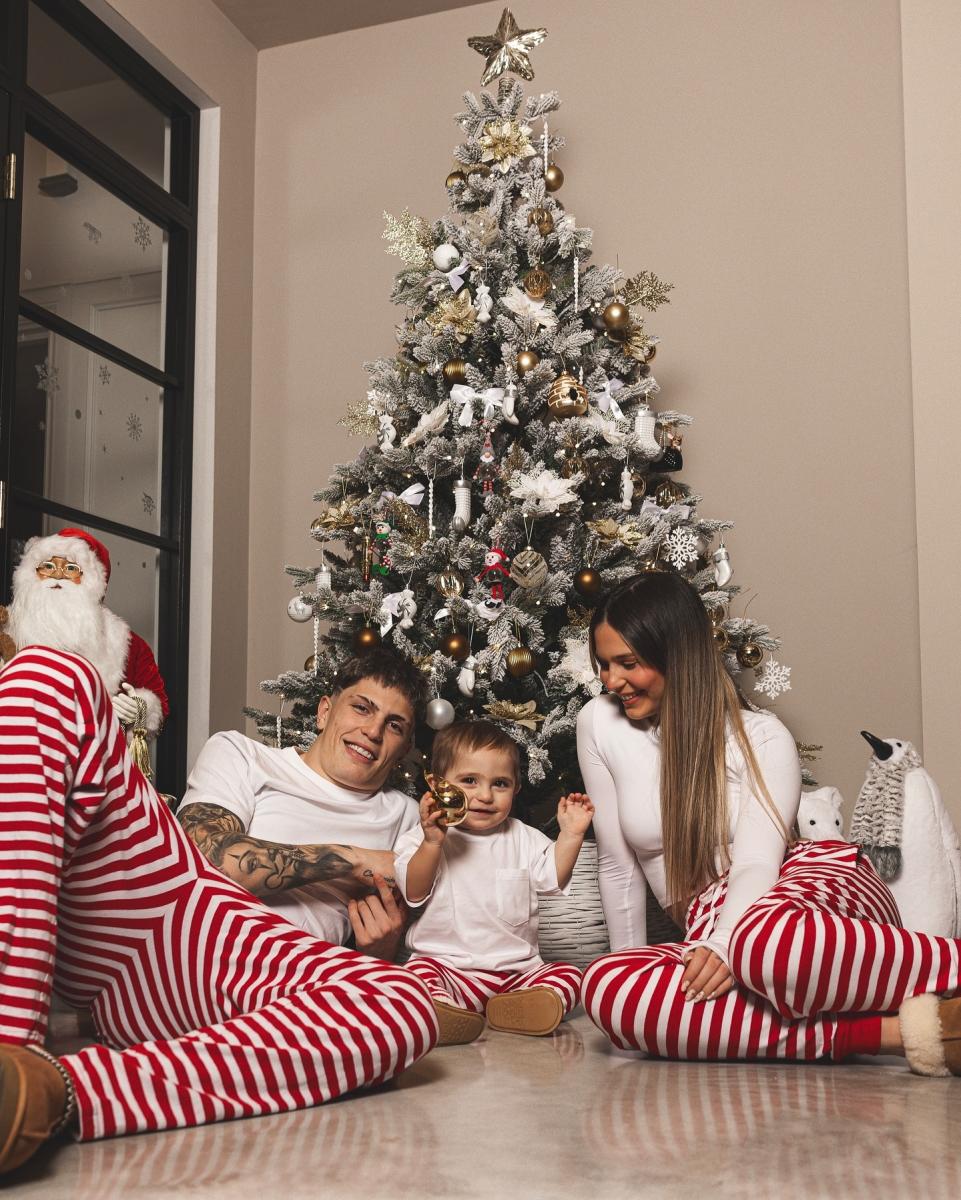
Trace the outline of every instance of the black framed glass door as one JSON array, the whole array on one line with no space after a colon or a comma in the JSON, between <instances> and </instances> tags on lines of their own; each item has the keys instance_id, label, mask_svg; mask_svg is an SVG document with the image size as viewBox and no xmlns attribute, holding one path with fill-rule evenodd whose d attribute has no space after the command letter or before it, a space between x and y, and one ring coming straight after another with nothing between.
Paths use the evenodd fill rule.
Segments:
<instances>
[{"instance_id":1,"label":"black framed glass door","mask_svg":"<svg viewBox=\"0 0 961 1200\"><path fill-rule=\"evenodd\" d=\"M156 748L157 786L179 794L184 787L186 762L189 551L198 115L193 105L76 0L7 0L0 23L7 25L4 51L0 53L0 129L16 159L14 180L0 214L2 245L0 305L0 481L4 492L0 536L0 599L8 599L10 576L27 539L70 525L88 530L107 546L113 562L107 602L155 651L172 709Z\"/></svg>"}]
</instances>

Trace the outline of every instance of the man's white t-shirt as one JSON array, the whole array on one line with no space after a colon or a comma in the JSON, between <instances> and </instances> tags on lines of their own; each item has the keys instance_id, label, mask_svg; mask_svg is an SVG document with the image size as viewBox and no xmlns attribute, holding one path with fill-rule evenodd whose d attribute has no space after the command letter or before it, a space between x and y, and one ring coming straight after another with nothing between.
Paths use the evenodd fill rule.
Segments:
<instances>
[{"instance_id":1,"label":"man's white t-shirt","mask_svg":"<svg viewBox=\"0 0 961 1200\"><path fill-rule=\"evenodd\" d=\"M475 833L456 827L448 829L432 891L420 905L426 906L407 931L406 944L412 955L432 956L460 969L485 969L521 973L544 963L538 952L538 895L567 895L571 887L559 888L553 842L540 832L513 818L487 833ZM407 865L424 839L420 825L401 836L396 846L395 877L404 896L407 900Z\"/></svg>"},{"instance_id":2,"label":"man's white t-shirt","mask_svg":"<svg viewBox=\"0 0 961 1200\"><path fill-rule=\"evenodd\" d=\"M182 807L195 803L212 803L236 815L252 837L290 845L336 843L392 851L400 835L418 825L418 803L400 791L390 789L367 795L335 785L305 764L295 748L276 749L233 731L214 734L204 746L189 777ZM307 885L260 899L293 924L331 943L343 944L351 932L345 904L331 897L321 885Z\"/></svg>"}]
</instances>

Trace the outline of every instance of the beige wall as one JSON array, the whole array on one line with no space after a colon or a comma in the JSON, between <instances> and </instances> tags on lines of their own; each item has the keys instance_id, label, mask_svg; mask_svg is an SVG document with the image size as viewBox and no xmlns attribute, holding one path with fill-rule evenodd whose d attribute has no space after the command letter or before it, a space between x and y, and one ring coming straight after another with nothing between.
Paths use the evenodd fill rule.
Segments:
<instances>
[{"instance_id":1,"label":"beige wall","mask_svg":"<svg viewBox=\"0 0 961 1200\"><path fill-rule=\"evenodd\" d=\"M780 660L792 666L794 690L775 706L800 740L825 744L818 775L855 799L869 753L857 730L922 739L899 4L894 0L723 0L611 0L601 7L556 0L544 16L551 34L534 56L537 87L561 91L565 204L595 231L595 256L633 270L648 267L677 283L672 304L652 322L664 338L656 365L663 403L697 418L685 445L685 478L704 494L703 513L733 518L738 528L728 541L738 581L756 597L751 608L785 639ZM363 361L392 349L394 313L387 298L395 263L383 252L381 210L439 216L462 91L477 87L482 60L465 47L466 36L494 29L499 2L263 51L259 56L252 417L248 699L256 699L258 681L301 663L311 649L309 628L287 621L285 563L317 561L306 527L316 511L310 498L334 462L355 454L361 445L336 424L346 402L364 395Z\"/></svg>"},{"instance_id":2,"label":"beige wall","mask_svg":"<svg viewBox=\"0 0 961 1200\"><path fill-rule=\"evenodd\" d=\"M191 588L191 688L190 759L211 730L241 726L247 657L248 467L250 448L250 335L252 320L253 195L257 51L209 0L88 0L89 7L202 107L201 234L198 250L198 310L193 541Z\"/></svg>"}]
</instances>

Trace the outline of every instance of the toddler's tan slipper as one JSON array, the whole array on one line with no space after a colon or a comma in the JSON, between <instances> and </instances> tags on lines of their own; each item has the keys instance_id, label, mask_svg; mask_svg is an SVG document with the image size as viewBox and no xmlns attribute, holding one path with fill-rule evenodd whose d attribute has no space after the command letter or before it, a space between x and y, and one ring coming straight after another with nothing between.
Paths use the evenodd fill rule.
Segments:
<instances>
[{"instance_id":1,"label":"toddler's tan slipper","mask_svg":"<svg viewBox=\"0 0 961 1200\"><path fill-rule=\"evenodd\" d=\"M560 996L554 989L546 987L535 987L493 996L487 1003L486 1012L488 1023L492 1029L533 1036L545 1036L553 1032L561 1022L564 1014L563 1003Z\"/></svg>"},{"instance_id":2,"label":"toddler's tan slipper","mask_svg":"<svg viewBox=\"0 0 961 1200\"><path fill-rule=\"evenodd\" d=\"M435 999L433 1003L440 1025L440 1033L437 1046L464 1044L472 1042L482 1033L485 1025L484 1015Z\"/></svg>"}]
</instances>

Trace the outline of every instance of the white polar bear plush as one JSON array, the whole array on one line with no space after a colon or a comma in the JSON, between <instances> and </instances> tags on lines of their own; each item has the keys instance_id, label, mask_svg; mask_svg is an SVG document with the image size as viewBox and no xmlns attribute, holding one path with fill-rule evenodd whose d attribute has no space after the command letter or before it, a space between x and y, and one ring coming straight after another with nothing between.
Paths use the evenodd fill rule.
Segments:
<instances>
[{"instance_id":1,"label":"white polar bear plush","mask_svg":"<svg viewBox=\"0 0 961 1200\"><path fill-rule=\"evenodd\" d=\"M838 788L827 786L812 791L802 792L797 822L800 838L819 841L823 840L846 841L841 810L844 801Z\"/></svg>"}]
</instances>

